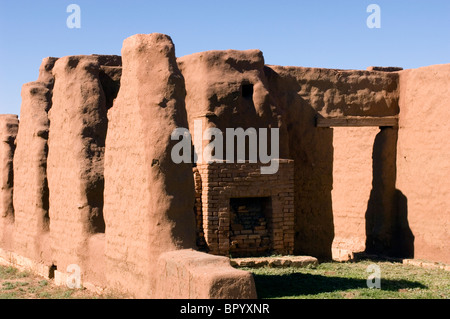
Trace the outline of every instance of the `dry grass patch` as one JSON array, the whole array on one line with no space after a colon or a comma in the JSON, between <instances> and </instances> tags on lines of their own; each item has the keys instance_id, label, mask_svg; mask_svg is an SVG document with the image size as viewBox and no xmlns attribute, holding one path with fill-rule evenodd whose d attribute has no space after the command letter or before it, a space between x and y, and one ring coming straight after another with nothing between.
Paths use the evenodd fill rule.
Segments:
<instances>
[{"instance_id":1,"label":"dry grass patch","mask_svg":"<svg viewBox=\"0 0 450 319\"><path fill-rule=\"evenodd\" d=\"M52 280L42 278L27 271L21 271L13 267L0 265L0 299L113 299L120 298L120 295L106 294L100 295L86 289L68 289L70 288L55 285Z\"/></svg>"}]
</instances>

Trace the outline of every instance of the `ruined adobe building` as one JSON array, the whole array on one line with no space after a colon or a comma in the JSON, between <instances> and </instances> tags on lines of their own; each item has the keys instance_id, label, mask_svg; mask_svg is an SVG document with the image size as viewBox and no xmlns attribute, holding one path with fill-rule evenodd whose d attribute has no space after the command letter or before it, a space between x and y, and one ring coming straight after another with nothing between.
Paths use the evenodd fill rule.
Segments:
<instances>
[{"instance_id":1,"label":"ruined adobe building","mask_svg":"<svg viewBox=\"0 0 450 319\"><path fill-rule=\"evenodd\" d=\"M160 34L134 35L123 42L122 57L95 55L43 59L37 81L23 85L20 121L16 115L0 115L1 148L0 152L1 184L0 257L59 278L67 276L67 266L74 264L80 266L83 283L128 292L138 297L169 298L255 298L256 294L252 275L230 267L228 256L256 256L270 253L309 255L325 260L343 252L365 251L370 253L450 263L448 223L450 161L449 126L445 119L450 111L447 100L450 95L450 64L407 70L392 68L370 68L364 71L272 66L266 65L261 51L210 51L177 58L171 38ZM173 163L170 153L177 142L170 135L178 126L193 129L195 121L201 121L203 129L218 128L226 135L226 128L279 128L279 169L275 174L263 175L259 169L266 164L247 162Z\"/></svg>"}]
</instances>

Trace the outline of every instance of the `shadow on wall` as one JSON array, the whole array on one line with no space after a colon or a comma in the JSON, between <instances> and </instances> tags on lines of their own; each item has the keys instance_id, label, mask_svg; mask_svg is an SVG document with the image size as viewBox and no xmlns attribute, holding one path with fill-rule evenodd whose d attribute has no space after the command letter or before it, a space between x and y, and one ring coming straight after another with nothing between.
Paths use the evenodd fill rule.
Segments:
<instances>
[{"instance_id":1,"label":"shadow on wall","mask_svg":"<svg viewBox=\"0 0 450 319\"><path fill-rule=\"evenodd\" d=\"M333 161L334 153L332 128L316 128L315 123L316 111L298 96L300 107L291 111L291 119L301 119L302 123L289 123L288 127L291 155L295 162L295 191L296 213L295 254L311 254L322 260L331 259L331 246L334 236L334 228L332 204L333 172ZM292 114L297 112L301 114Z\"/></svg>"},{"instance_id":2,"label":"shadow on wall","mask_svg":"<svg viewBox=\"0 0 450 319\"><path fill-rule=\"evenodd\" d=\"M398 133L398 127L380 127L380 131L376 136L373 149L373 175L372 188L366 212L366 253L375 254L404 258L414 258L414 236L409 226L408 221L407 199L405 195L395 187L396 181L396 153Z\"/></svg>"},{"instance_id":3,"label":"shadow on wall","mask_svg":"<svg viewBox=\"0 0 450 319\"><path fill-rule=\"evenodd\" d=\"M408 219L408 215L407 198L400 190L396 190L397 216L394 231L393 241L394 245L394 253L397 257L410 258L414 258L414 236L409 226Z\"/></svg>"},{"instance_id":4,"label":"shadow on wall","mask_svg":"<svg viewBox=\"0 0 450 319\"><path fill-rule=\"evenodd\" d=\"M104 103L104 107L99 108L101 118L101 122L97 126L94 134L90 130L86 130L82 133L87 133L87 137L93 136L98 146L104 149L108 127L108 121L107 112L113 105L114 100L117 96L120 86L121 70L122 70L121 66L109 66L99 65L98 78L100 82L103 93L101 97ZM89 231L94 234L101 233L105 234L106 226L103 213L104 199L104 189L105 183L103 174L104 168L103 166L101 169L102 174L88 184L86 193L88 203L92 207L92 211L89 223L90 227ZM94 154L88 154L89 158Z\"/></svg>"}]
</instances>

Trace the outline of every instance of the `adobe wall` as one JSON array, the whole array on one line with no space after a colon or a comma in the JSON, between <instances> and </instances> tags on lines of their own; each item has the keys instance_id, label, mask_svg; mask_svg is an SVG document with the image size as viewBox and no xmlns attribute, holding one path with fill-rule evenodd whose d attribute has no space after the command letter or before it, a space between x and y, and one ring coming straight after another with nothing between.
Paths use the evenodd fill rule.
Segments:
<instances>
[{"instance_id":1,"label":"adobe wall","mask_svg":"<svg viewBox=\"0 0 450 319\"><path fill-rule=\"evenodd\" d=\"M414 248L414 258L433 260L450 263L450 234L449 230L450 218L449 200L450 188L449 180L450 172L450 141L449 137L450 127L448 119L450 115L448 100L450 93L450 64L423 67L400 72L400 116L397 159L397 185L399 201L399 212L402 219L400 240L404 238L403 246Z\"/></svg>"},{"instance_id":2,"label":"adobe wall","mask_svg":"<svg viewBox=\"0 0 450 319\"><path fill-rule=\"evenodd\" d=\"M178 127L190 128L195 140L194 121L200 119L204 128L280 128L279 158L293 164L292 179L294 190L286 199L289 216L285 225L289 252L331 259L333 242L358 250L364 246L367 252L448 262L448 189L443 178L449 174L446 114L446 98L449 94L449 65L402 71L398 69L372 68L365 71L273 66L265 65L261 51L208 51L176 59L174 45L170 37L160 34L134 35L123 42L122 57L95 55L43 59L38 80L23 85L20 124L16 115L0 115L0 134L2 141L0 152L1 187L0 257L17 264L35 265L39 272L62 278L69 275L67 267L72 264L80 266L83 283L120 290L138 297L165 298L255 298L256 292L252 276L247 272L231 268L228 258L197 252L196 233L207 239L204 220L198 221L204 204L202 194L209 181L202 174L201 165L193 170L192 163L175 164L171 158L172 147L177 141L171 140L171 132ZM348 128L317 127L317 119L400 117L400 127ZM259 196L257 189L240 189L239 197Z\"/></svg>"}]
</instances>

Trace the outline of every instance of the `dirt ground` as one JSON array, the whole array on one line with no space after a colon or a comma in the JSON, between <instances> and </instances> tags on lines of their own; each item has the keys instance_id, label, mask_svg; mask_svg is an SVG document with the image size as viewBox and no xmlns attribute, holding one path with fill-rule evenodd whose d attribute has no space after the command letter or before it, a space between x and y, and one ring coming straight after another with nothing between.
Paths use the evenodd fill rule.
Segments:
<instances>
[{"instance_id":1,"label":"dirt ground","mask_svg":"<svg viewBox=\"0 0 450 319\"><path fill-rule=\"evenodd\" d=\"M21 271L13 267L0 265L0 299L108 299L123 298L123 296L115 295L110 293L102 294L101 295L86 289L70 289L64 286L56 286L53 281L33 274L27 271Z\"/></svg>"}]
</instances>

